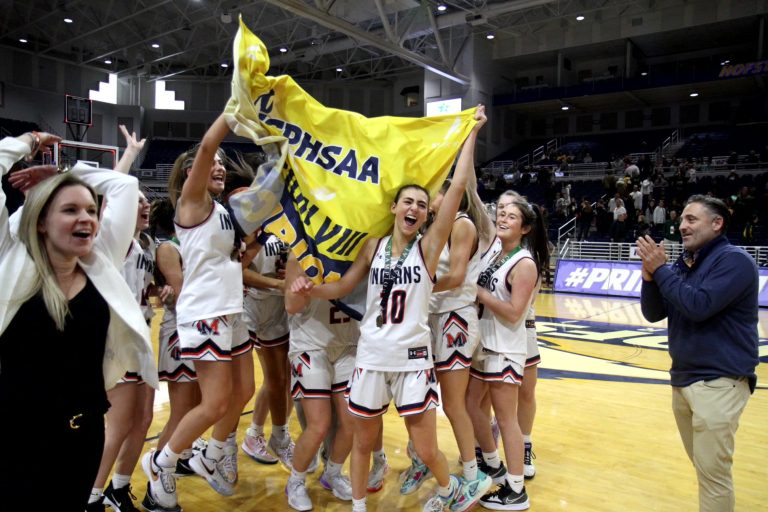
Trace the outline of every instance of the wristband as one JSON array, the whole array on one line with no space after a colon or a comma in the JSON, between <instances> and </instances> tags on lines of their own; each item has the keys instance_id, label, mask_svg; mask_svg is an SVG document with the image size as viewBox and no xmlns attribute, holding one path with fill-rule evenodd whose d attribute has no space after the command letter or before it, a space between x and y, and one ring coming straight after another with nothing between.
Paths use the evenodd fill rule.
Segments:
<instances>
[{"instance_id":1,"label":"wristband","mask_svg":"<svg viewBox=\"0 0 768 512\"><path fill-rule=\"evenodd\" d=\"M32 131L27 133L32 139L30 157L34 157L40 148L41 143L38 131Z\"/></svg>"}]
</instances>

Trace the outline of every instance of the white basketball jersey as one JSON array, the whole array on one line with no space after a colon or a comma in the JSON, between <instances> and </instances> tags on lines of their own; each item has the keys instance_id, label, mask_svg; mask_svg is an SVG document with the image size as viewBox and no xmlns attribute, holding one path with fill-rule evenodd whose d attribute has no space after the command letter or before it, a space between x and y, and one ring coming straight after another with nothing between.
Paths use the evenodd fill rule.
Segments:
<instances>
[{"instance_id":1,"label":"white basketball jersey","mask_svg":"<svg viewBox=\"0 0 768 512\"><path fill-rule=\"evenodd\" d=\"M233 256L235 233L229 214L223 206L214 201L210 215L198 226L186 227L176 224L176 233L181 245L184 284L176 305L177 322L181 324L241 312L243 308L243 298L242 269L237 257Z\"/></svg>"},{"instance_id":2,"label":"white basketball jersey","mask_svg":"<svg viewBox=\"0 0 768 512\"><path fill-rule=\"evenodd\" d=\"M160 336L167 338L176 330L176 307L172 304L163 304L164 310L163 318L160 327ZM172 240L168 240L163 242L159 245L168 244L176 250L181 256L181 249L178 243Z\"/></svg>"},{"instance_id":3,"label":"white basketball jersey","mask_svg":"<svg viewBox=\"0 0 768 512\"><path fill-rule=\"evenodd\" d=\"M390 235L380 240L371 264L366 301L367 308L361 324L361 335L358 347L356 367L381 371L409 371L432 368L431 336L428 321L430 295L434 284L434 276L430 276L423 258L420 241L414 243L400 270L396 273L394 283L382 319L381 327L377 326L377 318L382 312L380 305L385 275L385 249ZM390 268L394 269L399 258L391 257Z\"/></svg>"},{"instance_id":4,"label":"white basketball jersey","mask_svg":"<svg viewBox=\"0 0 768 512\"><path fill-rule=\"evenodd\" d=\"M359 322L351 318L329 301L320 299L311 299L306 308L297 314L289 315L290 341L289 354L300 353L304 351L351 345L356 345L360 334Z\"/></svg>"},{"instance_id":5,"label":"white basketball jersey","mask_svg":"<svg viewBox=\"0 0 768 512\"><path fill-rule=\"evenodd\" d=\"M477 292L477 282L480 272L480 263L481 257L479 249L476 249L469 260L466 272L465 278L462 284L453 289L440 292L433 293L430 300L430 307L429 309L431 314L448 312L457 310L468 305L474 304ZM436 275L438 280L450 271L450 238L448 243L444 246L439 259ZM459 214L456 218L470 218L465 214Z\"/></svg>"},{"instance_id":6,"label":"white basketball jersey","mask_svg":"<svg viewBox=\"0 0 768 512\"><path fill-rule=\"evenodd\" d=\"M249 265L249 269L268 277L276 277L276 271L284 245L275 235L262 232L259 236L258 242L262 245L262 248ZM263 298L267 296L284 295L284 291L277 289L248 287L247 291L250 296L257 299Z\"/></svg>"},{"instance_id":7,"label":"white basketball jersey","mask_svg":"<svg viewBox=\"0 0 768 512\"><path fill-rule=\"evenodd\" d=\"M150 241L146 250L141 245L139 241L134 238L132 242L122 268L121 273L135 297L142 310L145 320L152 319L154 312L149 300L149 290L152 283L153 275L155 264L154 247L154 243Z\"/></svg>"},{"instance_id":8,"label":"white basketball jersey","mask_svg":"<svg viewBox=\"0 0 768 512\"><path fill-rule=\"evenodd\" d=\"M487 306L482 308L482 312L479 323L480 327L481 341L483 348L502 354L524 367L527 355L527 343L525 321L524 317L515 325L497 316ZM494 298L509 303L511 296L511 290L507 278L514 266L523 258L532 258L531 253L526 249L521 249L496 270L491 276L488 288ZM533 292L529 302L528 309L533 296Z\"/></svg>"},{"instance_id":9,"label":"white basketball jersey","mask_svg":"<svg viewBox=\"0 0 768 512\"><path fill-rule=\"evenodd\" d=\"M496 235L486 250L486 252L481 255L481 261L480 265L481 269L488 268L495 260L497 255L502 252L502 243L500 239Z\"/></svg>"}]
</instances>

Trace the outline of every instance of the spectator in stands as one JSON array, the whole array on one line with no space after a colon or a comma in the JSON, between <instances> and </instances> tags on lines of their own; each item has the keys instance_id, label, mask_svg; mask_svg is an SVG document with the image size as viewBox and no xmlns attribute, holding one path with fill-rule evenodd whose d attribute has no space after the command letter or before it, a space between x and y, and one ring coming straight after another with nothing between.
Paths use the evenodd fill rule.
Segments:
<instances>
[{"instance_id":1,"label":"spectator in stands","mask_svg":"<svg viewBox=\"0 0 768 512\"><path fill-rule=\"evenodd\" d=\"M633 190L630 194L634 208L638 212L642 210L643 206L643 194L640 190L640 186L635 185Z\"/></svg>"},{"instance_id":2,"label":"spectator in stands","mask_svg":"<svg viewBox=\"0 0 768 512\"><path fill-rule=\"evenodd\" d=\"M660 199L659 203L653 211L653 224L658 226L662 226L665 224L667 216L664 199Z\"/></svg>"},{"instance_id":3,"label":"spectator in stands","mask_svg":"<svg viewBox=\"0 0 768 512\"><path fill-rule=\"evenodd\" d=\"M669 219L664 225L663 233L664 235L664 240L667 245L673 244L677 244L682 242L680 231L680 220L678 219L676 210L670 208L669 215Z\"/></svg>"},{"instance_id":4,"label":"spectator in stands","mask_svg":"<svg viewBox=\"0 0 768 512\"><path fill-rule=\"evenodd\" d=\"M643 237L650 234L650 225L646 221L646 216L641 212L638 216L637 222L635 226L635 230L634 239L638 238Z\"/></svg>"},{"instance_id":5,"label":"spectator in stands","mask_svg":"<svg viewBox=\"0 0 768 512\"><path fill-rule=\"evenodd\" d=\"M629 157L624 158L625 166L625 176L629 176L632 181L638 180L640 174L640 170L638 166L634 163L633 163Z\"/></svg>"},{"instance_id":6,"label":"spectator in stands","mask_svg":"<svg viewBox=\"0 0 768 512\"><path fill-rule=\"evenodd\" d=\"M735 503L732 470L735 437L740 417L756 385L755 368L759 362L757 321L759 285L758 272L754 259L744 251L731 245L725 237L729 216L723 201L697 195L691 197L683 212L682 230L684 251L674 265L666 265L666 251L649 238L637 239L637 253L642 260L642 278L641 304L643 316L652 323L667 318L669 337L668 344L672 363L670 375L673 388L672 405L677 426L686 451L697 472L700 511L734 511Z\"/></svg>"},{"instance_id":7,"label":"spectator in stands","mask_svg":"<svg viewBox=\"0 0 768 512\"><path fill-rule=\"evenodd\" d=\"M626 213L621 213L613 222L611 226L610 233L611 242L618 243L624 243L626 240L628 232L627 219ZM611 252L612 258L621 259L621 249L619 246L615 251L612 246Z\"/></svg>"},{"instance_id":8,"label":"spectator in stands","mask_svg":"<svg viewBox=\"0 0 768 512\"><path fill-rule=\"evenodd\" d=\"M746 163L750 164L750 168L756 167L756 166L759 162L759 158L755 150L750 150L749 154L748 154L746 159Z\"/></svg>"},{"instance_id":9,"label":"spectator in stands","mask_svg":"<svg viewBox=\"0 0 768 512\"><path fill-rule=\"evenodd\" d=\"M654 197L660 197L664 196L664 193L668 185L668 183L663 173L657 173L653 183Z\"/></svg>"},{"instance_id":10,"label":"spectator in stands","mask_svg":"<svg viewBox=\"0 0 768 512\"><path fill-rule=\"evenodd\" d=\"M554 214L555 218L562 220L566 219L565 218L567 213L566 209L567 207L567 203L561 192L558 192L556 196L557 196L554 206Z\"/></svg>"},{"instance_id":11,"label":"spectator in stands","mask_svg":"<svg viewBox=\"0 0 768 512\"><path fill-rule=\"evenodd\" d=\"M653 183L650 176L646 176L641 183L640 189L642 194L642 201L641 208L647 208L648 205L653 193Z\"/></svg>"},{"instance_id":12,"label":"spectator in stands","mask_svg":"<svg viewBox=\"0 0 768 512\"><path fill-rule=\"evenodd\" d=\"M615 208L613 211L613 218L615 222L619 217L624 216L625 220L627 217L627 210L622 199L618 198L615 203Z\"/></svg>"},{"instance_id":13,"label":"spectator in stands","mask_svg":"<svg viewBox=\"0 0 768 512\"><path fill-rule=\"evenodd\" d=\"M738 163L738 156L736 152L732 150L726 162L728 166L728 168L732 170L736 168L736 166Z\"/></svg>"},{"instance_id":14,"label":"spectator in stands","mask_svg":"<svg viewBox=\"0 0 768 512\"><path fill-rule=\"evenodd\" d=\"M577 240L582 241L587 240L594 216L593 208L588 198L582 198L581 206L578 213L577 220L578 231L577 232Z\"/></svg>"},{"instance_id":15,"label":"spectator in stands","mask_svg":"<svg viewBox=\"0 0 768 512\"><path fill-rule=\"evenodd\" d=\"M583 163L592 163L593 161L591 154L588 152L584 155L583 159Z\"/></svg>"},{"instance_id":16,"label":"spectator in stands","mask_svg":"<svg viewBox=\"0 0 768 512\"><path fill-rule=\"evenodd\" d=\"M607 170L605 175L603 179L603 186L605 195L611 196L615 193L616 189L616 177L612 170Z\"/></svg>"},{"instance_id":17,"label":"spectator in stands","mask_svg":"<svg viewBox=\"0 0 768 512\"><path fill-rule=\"evenodd\" d=\"M621 195L618 191L614 195L608 202L607 208L612 214L615 210L618 202L621 201Z\"/></svg>"},{"instance_id":18,"label":"spectator in stands","mask_svg":"<svg viewBox=\"0 0 768 512\"><path fill-rule=\"evenodd\" d=\"M656 207L656 200L651 198L644 212L645 217L648 222L649 222L652 227L653 225L653 213Z\"/></svg>"},{"instance_id":19,"label":"spectator in stands","mask_svg":"<svg viewBox=\"0 0 768 512\"><path fill-rule=\"evenodd\" d=\"M750 220L746 223L744 228L742 231L742 241L743 245L754 245L759 232L758 226L759 222L759 218L757 214L753 214Z\"/></svg>"},{"instance_id":20,"label":"spectator in stands","mask_svg":"<svg viewBox=\"0 0 768 512\"><path fill-rule=\"evenodd\" d=\"M604 235L609 234L610 227L613 220L612 213L607 208L603 199L599 199L595 208L596 220L596 228L599 234Z\"/></svg>"},{"instance_id":21,"label":"spectator in stands","mask_svg":"<svg viewBox=\"0 0 768 512\"><path fill-rule=\"evenodd\" d=\"M644 179L648 178L651 174L653 170L653 164L651 160L648 155L644 155L640 160L638 165L640 169L640 178Z\"/></svg>"}]
</instances>

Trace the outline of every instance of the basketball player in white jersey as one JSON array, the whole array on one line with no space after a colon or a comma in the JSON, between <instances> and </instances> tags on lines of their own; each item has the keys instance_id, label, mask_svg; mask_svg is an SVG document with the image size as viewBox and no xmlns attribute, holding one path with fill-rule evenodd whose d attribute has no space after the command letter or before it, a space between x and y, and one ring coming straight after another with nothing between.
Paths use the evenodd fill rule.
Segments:
<instances>
[{"instance_id":1,"label":"basketball player in white jersey","mask_svg":"<svg viewBox=\"0 0 768 512\"><path fill-rule=\"evenodd\" d=\"M108 390L107 395L111 406L106 415L105 441L99 470L89 500L88 511L103 510L103 503L120 512L137 510L131 500L130 479L139 457L152 417L153 388L144 384L142 376L136 373L127 373L114 388ZM149 300L150 290L152 286L154 266L154 242L141 232L149 226L149 203L143 193L139 192L136 226L133 240L120 272L143 310L145 320L149 323L154 314ZM137 140L135 133L129 134L125 126L119 126L126 139L126 149L115 170L121 172L128 173L131 165L142 149L146 139ZM114 473L108 487L104 489L107 478L114 465Z\"/></svg>"},{"instance_id":2,"label":"basketball player in white jersey","mask_svg":"<svg viewBox=\"0 0 768 512\"><path fill-rule=\"evenodd\" d=\"M476 482L482 495L492 484L491 478L479 471L474 450L474 438L472 424L465 405L470 365L479 338L477 313L475 302L477 291L476 285L480 270L480 245L488 246L494 228L479 197L473 189L468 188L464 193L459 211L454 221L449 242L442 250L438 264L437 279L430 302L430 325L432 333L432 345L443 409L450 421L459 449L465 482ZM401 494L409 494L416 491L425 479L431 476L429 471L413 452L412 444L409 440L409 451L413 462L401 480ZM444 194L451 182L447 180L430 205L433 214L439 212Z\"/></svg>"},{"instance_id":3,"label":"basketball player in white jersey","mask_svg":"<svg viewBox=\"0 0 768 512\"><path fill-rule=\"evenodd\" d=\"M262 386L255 399L251 425L247 430L241 448L253 459L263 464L273 464L280 461L287 470L291 470L294 444L288 431L289 371L288 361L289 329L284 297L285 275L285 261L289 249L275 235L260 231L249 245L244 260L243 277L247 292L244 299L244 319L262 368L263 378ZM272 430L268 443L264 435L264 427L267 411L271 414Z\"/></svg>"},{"instance_id":4,"label":"basketball player in white jersey","mask_svg":"<svg viewBox=\"0 0 768 512\"><path fill-rule=\"evenodd\" d=\"M537 338L534 303L541 286L541 280L539 280L538 285L534 293L534 297L526 319L527 353L522 385L520 387L518 401L518 421L524 438L524 479L531 479L537 474L533 461L534 457L532 439L532 432L536 411L536 398L535 393L538 377L538 367L541 361ZM498 204L504 204L515 198L521 198L515 191L507 191L500 196ZM549 267L548 252L545 261L540 262L541 269ZM501 251L501 242L496 238L497 244L493 245L496 251L494 255Z\"/></svg>"},{"instance_id":5,"label":"basketball player in white jersey","mask_svg":"<svg viewBox=\"0 0 768 512\"><path fill-rule=\"evenodd\" d=\"M206 133L200 145L177 158L169 183L169 194L176 207L175 224L184 264L183 287L176 303L177 325L182 359L194 360L202 401L182 418L172 436L160 452L149 451L142 460L143 468L150 481L148 490L151 500L162 508L178 508L174 472L181 453L192 446L193 442L212 425L213 431L207 447L190 459L190 466L220 494L231 495L234 491L223 463L227 438L235 428L244 403L251 398L246 392L253 389L252 372L249 383L241 373L244 368L252 368L244 358L251 358L250 350L236 357L242 346L250 346L248 335L239 318L242 311L242 271L239 259L242 244L236 235L235 226L226 209L212 198L224 191L226 169L223 164L225 157L218 147L230 129L221 115Z\"/></svg>"},{"instance_id":6,"label":"basketball player in white jersey","mask_svg":"<svg viewBox=\"0 0 768 512\"><path fill-rule=\"evenodd\" d=\"M501 242L501 251L481 273L478 282L478 300L482 306L480 318L481 347L472 363L472 377L467 398L467 405L473 420L475 435L480 445L484 462L495 482L500 484L497 490L483 497L480 502L483 507L500 510L524 510L530 506L524 485L523 468L523 439L517 420L517 398L527 354L527 339L525 321L539 281L538 265L542 258L541 247L542 219L526 201L517 200L497 210L496 235ZM496 449L488 416L479 405L486 392L489 392L500 430L510 473L505 471ZM532 252L525 248L524 238L528 238Z\"/></svg>"},{"instance_id":7,"label":"basketball player in white jersey","mask_svg":"<svg viewBox=\"0 0 768 512\"><path fill-rule=\"evenodd\" d=\"M289 358L292 370L291 393L294 400L300 401L306 420L306 427L297 440L293 456L293 468L286 486L287 503L295 510L303 511L312 510L312 503L306 489L306 474L323 441L330 431L333 418L332 407L336 409L337 426L320 483L340 500L348 501L352 499L352 491L349 479L341 474L342 467L351 449L353 436L352 418L347 409L345 393L355 365L356 347L360 332L359 323L329 301L320 299L312 299L304 294L291 293L290 285L300 276L306 277L295 257L290 255L287 263L285 308L289 314L290 338Z\"/></svg>"},{"instance_id":8,"label":"basketball player in white jersey","mask_svg":"<svg viewBox=\"0 0 768 512\"><path fill-rule=\"evenodd\" d=\"M167 383L170 408L169 417L158 439L158 448L162 450L183 416L200 402L200 394L193 361L181 359L176 322L175 302L182 289L183 275L180 245L175 235L174 210L168 198L154 201L150 213L151 232L156 233L159 228L169 238L158 244L156 251L156 279L162 284L171 287L172 292L163 300L164 314L159 330L159 380ZM189 449L182 453L176 468L176 476L187 476L195 473L189 466L189 460L194 453ZM151 508L151 498L145 497L144 508Z\"/></svg>"},{"instance_id":9,"label":"basketball player in white jersey","mask_svg":"<svg viewBox=\"0 0 768 512\"><path fill-rule=\"evenodd\" d=\"M418 238L419 230L426 220L429 206L429 193L417 185L404 186L398 192L390 209L395 218L392 236L368 240L349 269L339 281L315 286L305 276L297 278L290 289L296 293L307 293L314 298L335 299L348 295L362 279L368 277L367 309L362 321L356 365L350 384L349 409L355 417L351 469L353 493L353 511L365 511L370 455L382 424L381 415L385 413L393 399L397 410L404 419L417 454L435 476L439 487L436 495L429 499L423 510L442 511L471 489L461 485L458 478L449 474L447 461L437 445L435 409L438 402L428 322L429 304L440 254L447 241L467 183L474 178L474 149L477 133L486 120L484 106L478 106L475 115L476 124L465 142L457 163L453 181L446 193L440 211L424 237ZM469 508L480 496L473 495L460 501Z\"/></svg>"}]
</instances>

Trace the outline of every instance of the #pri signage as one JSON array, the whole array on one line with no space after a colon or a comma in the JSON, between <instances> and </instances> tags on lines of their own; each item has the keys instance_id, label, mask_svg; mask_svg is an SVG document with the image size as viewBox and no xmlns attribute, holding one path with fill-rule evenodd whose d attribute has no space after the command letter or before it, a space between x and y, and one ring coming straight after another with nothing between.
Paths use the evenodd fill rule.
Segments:
<instances>
[{"instance_id":1,"label":"#pri signage","mask_svg":"<svg viewBox=\"0 0 768 512\"><path fill-rule=\"evenodd\" d=\"M636 262L586 261L582 260L559 260L557 264L554 291L559 292L607 296L640 297L642 282L641 264ZM758 302L760 307L768 307L768 268L759 268L759 295Z\"/></svg>"},{"instance_id":2,"label":"#pri signage","mask_svg":"<svg viewBox=\"0 0 768 512\"><path fill-rule=\"evenodd\" d=\"M764 60L762 61L758 61L745 63L731 64L727 64L723 65L719 74L719 78L731 78L768 73L768 60Z\"/></svg>"}]
</instances>

